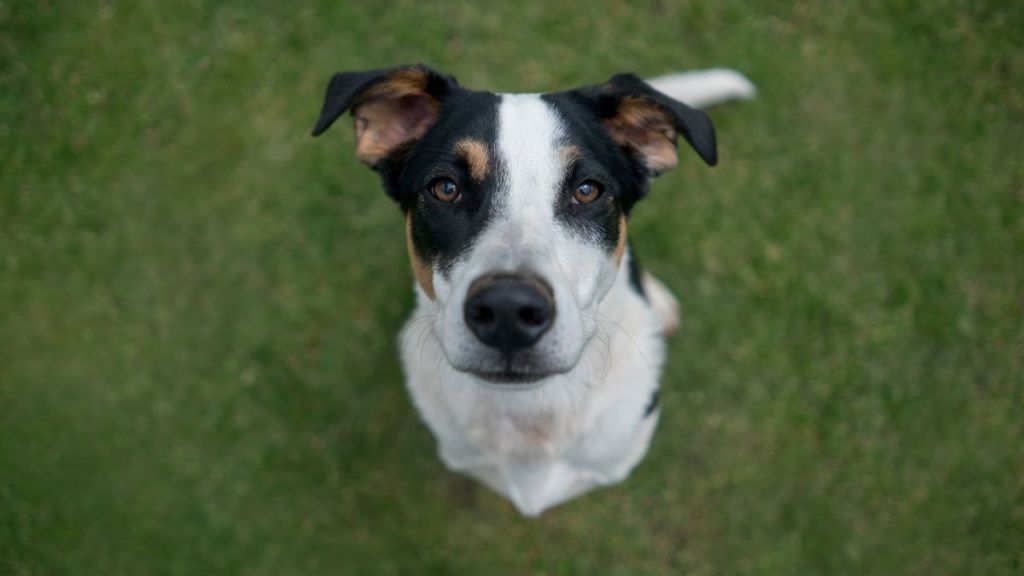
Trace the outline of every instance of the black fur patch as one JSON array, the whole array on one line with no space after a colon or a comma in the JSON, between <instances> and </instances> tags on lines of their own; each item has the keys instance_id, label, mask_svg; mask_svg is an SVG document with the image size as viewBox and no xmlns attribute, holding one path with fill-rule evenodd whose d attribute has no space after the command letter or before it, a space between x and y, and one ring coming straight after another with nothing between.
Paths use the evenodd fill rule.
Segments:
<instances>
[{"instance_id":1,"label":"black fur patch","mask_svg":"<svg viewBox=\"0 0 1024 576\"><path fill-rule=\"evenodd\" d=\"M472 245L473 241L486 227L491 217L495 193L503 171L496 149L498 96L492 93L460 90L445 101L437 123L411 149L401 164L382 174L387 191L398 201L411 220L412 238L415 249L420 257L432 263L445 274L456 258ZM484 143L488 150L489 169L483 181L474 181L465 160L455 153L455 143L468 138ZM462 195L459 201L452 203L440 202L429 193L430 185L440 178L449 178L457 184Z\"/></svg>"},{"instance_id":2,"label":"black fur patch","mask_svg":"<svg viewBox=\"0 0 1024 576\"><path fill-rule=\"evenodd\" d=\"M579 99L573 91L543 95L544 100L553 106L563 123L566 131L562 145L574 147L579 153L570 165L565 177L562 193L556 197L555 215L581 238L595 241L611 254L619 243L620 228L619 221L622 216L628 216L634 204L647 193L648 177L643 166L626 154L608 135L592 109ZM573 204L572 197L576 187L588 179L598 182L604 189L602 197L589 204Z\"/></svg>"},{"instance_id":3,"label":"black fur patch","mask_svg":"<svg viewBox=\"0 0 1024 576\"><path fill-rule=\"evenodd\" d=\"M646 407L644 411L644 418L649 417L657 408L659 404L660 389L656 388L653 392Z\"/></svg>"},{"instance_id":4,"label":"black fur patch","mask_svg":"<svg viewBox=\"0 0 1024 576\"><path fill-rule=\"evenodd\" d=\"M647 301L647 295L643 285L642 269L637 258L631 243L629 246L629 276L630 286L642 297Z\"/></svg>"}]
</instances>

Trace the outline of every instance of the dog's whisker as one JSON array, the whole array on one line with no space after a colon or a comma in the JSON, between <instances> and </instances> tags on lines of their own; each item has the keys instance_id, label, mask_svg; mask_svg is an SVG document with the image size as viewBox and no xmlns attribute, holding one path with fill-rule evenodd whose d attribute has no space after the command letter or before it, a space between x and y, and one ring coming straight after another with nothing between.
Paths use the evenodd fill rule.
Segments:
<instances>
[{"instance_id":1,"label":"dog's whisker","mask_svg":"<svg viewBox=\"0 0 1024 576\"><path fill-rule=\"evenodd\" d=\"M653 369L652 365L641 348L631 334L617 322L597 311L597 317L601 324L609 325L617 329L626 337L641 356L643 358L649 369Z\"/></svg>"}]
</instances>

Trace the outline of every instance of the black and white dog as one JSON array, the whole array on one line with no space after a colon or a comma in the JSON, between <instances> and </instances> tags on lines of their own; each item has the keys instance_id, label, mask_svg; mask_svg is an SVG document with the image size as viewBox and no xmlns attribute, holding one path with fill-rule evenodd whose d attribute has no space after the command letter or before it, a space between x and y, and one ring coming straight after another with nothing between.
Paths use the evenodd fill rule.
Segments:
<instances>
[{"instance_id":1,"label":"black and white dog","mask_svg":"<svg viewBox=\"0 0 1024 576\"><path fill-rule=\"evenodd\" d=\"M706 114L679 101L698 106L752 94L753 87L735 71L719 70L672 75L645 82L630 74L617 75L601 85L547 94L498 94L461 88L453 78L422 66L337 74L331 79L314 135L323 133L347 110L353 111L357 157L380 174L386 193L402 207L417 296L417 309L399 338L408 391L438 442L440 457L449 468L472 475L512 501L521 513L532 516L594 487L622 481L645 455L658 418L658 382L664 358L665 336L677 326L677 301L662 283L638 269L627 243L627 221L635 203L647 194L651 178L677 165L676 137L681 135L709 166L717 162L714 128Z\"/></svg>"}]
</instances>

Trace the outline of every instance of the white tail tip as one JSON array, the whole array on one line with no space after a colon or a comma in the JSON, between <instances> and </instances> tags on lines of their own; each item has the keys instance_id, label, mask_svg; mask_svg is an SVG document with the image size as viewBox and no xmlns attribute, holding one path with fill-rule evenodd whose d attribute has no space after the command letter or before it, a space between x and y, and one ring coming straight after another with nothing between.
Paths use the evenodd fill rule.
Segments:
<instances>
[{"instance_id":1,"label":"white tail tip","mask_svg":"<svg viewBox=\"0 0 1024 576\"><path fill-rule=\"evenodd\" d=\"M756 89L752 82L739 72L725 68L715 68L706 70L669 74L646 80L654 88L675 99L697 108L703 108L730 100L754 98Z\"/></svg>"}]
</instances>

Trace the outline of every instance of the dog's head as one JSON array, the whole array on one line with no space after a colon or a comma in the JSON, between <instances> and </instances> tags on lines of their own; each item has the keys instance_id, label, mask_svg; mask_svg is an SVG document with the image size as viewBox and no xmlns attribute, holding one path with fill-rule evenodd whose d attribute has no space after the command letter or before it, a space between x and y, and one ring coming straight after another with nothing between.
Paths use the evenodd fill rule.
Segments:
<instances>
[{"instance_id":1,"label":"dog's head","mask_svg":"<svg viewBox=\"0 0 1024 576\"><path fill-rule=\"evenodd\" d=\"M634 204L645 195L651 178L677 164L676 139L680 134L710 166L717 162L714 129L707 115L661 94L633 75L618 75L601 85L542 95L497 94L464 89L452 78L421 65L337 75L332 78L314 135L323 133L347 110L353 111L357 157L380 174L387 194L399 203L405 215L408 248L415 277L423 294L433 302L436 313L432 327L451 366L493 382L514 383L529 382L572 370L597 328L597 308L612 286L625 254L626 220Z\"/></svg>"}]
</instances>

